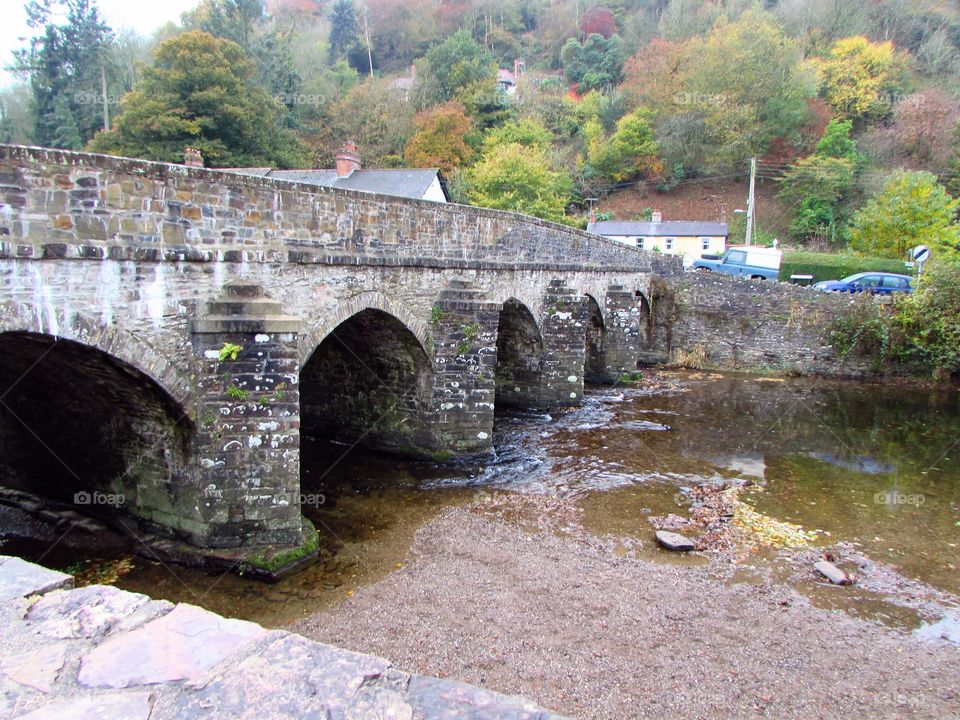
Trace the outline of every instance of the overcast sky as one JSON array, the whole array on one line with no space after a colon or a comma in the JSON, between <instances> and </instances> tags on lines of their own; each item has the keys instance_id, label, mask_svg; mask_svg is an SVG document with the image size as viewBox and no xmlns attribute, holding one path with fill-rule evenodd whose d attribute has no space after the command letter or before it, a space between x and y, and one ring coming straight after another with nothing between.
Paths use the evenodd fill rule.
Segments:
<instances>
[{"instance_id":1,"label":"overcast sky","mask_svg":"<svg viewBox=\"0 0 960 720\"><path fill-rule=\"evenodd\" d=\"M103 17L115 31L125 27L130 28L143 35L149 35L168 21L179 21L181 13L195 6L199 0L98 0L97 4ZM20 39L31 36L33 32L26 23L25 2L21 0L0 0L0 68L7 68L12 63L12 51L24 44ZM3 70L0 74L0 86L9 86L15 79Z\"/></svg>"}]
</instances>

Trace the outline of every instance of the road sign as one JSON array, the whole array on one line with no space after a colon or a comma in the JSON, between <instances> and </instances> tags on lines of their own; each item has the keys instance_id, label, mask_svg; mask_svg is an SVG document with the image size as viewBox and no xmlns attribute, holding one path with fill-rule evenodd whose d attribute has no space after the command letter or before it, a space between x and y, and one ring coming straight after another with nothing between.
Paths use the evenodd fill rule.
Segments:
<instances>
[{"instance_id":1,"label":"road sign","mask_svg":"<svg viewBox=\"0 0 960 720\"><path fill-rule=\"evenodd\" d=\"M913 249L912 254L914 262L921 265L929 259L930 255L930 249L924 245L919 245Z\"/></svg>"}]
</instances>

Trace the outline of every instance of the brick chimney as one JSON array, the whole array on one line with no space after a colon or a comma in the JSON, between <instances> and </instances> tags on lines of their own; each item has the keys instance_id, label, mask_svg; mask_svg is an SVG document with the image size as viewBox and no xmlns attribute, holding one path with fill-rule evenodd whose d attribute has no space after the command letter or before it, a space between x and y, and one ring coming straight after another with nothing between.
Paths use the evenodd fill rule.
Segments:
<instances>
[{"instance_id":1,"label":"brick chimney","mask_svg":"<svg viewBox=\"0 0 960 720\"><path fill-rule=\"evenodd\" d=\"M353 172L361 169L361 162L354 142L348 140L342 146L336 157L336 170L338 178L345 178L350 176Z\"/></svg>"},{"instance_id":2,"label":"brick chimney","mask_svg":"<svg viewBox=\"0 0 960 720\"><path fill-rule=\"evenodd\" d=\"M189 147L186 147L184 151L184 163L187 167L204 168L204 163L202 153L197 149Z\"/></svg>"},{"instance_id":3,"label":"brick chimney","mask_svg":"<svg viewBox=\"0 0 960 720\"><path fill-rule=\"evenodd\" d=\"M662 213L658 210L653 210L651 216L651 223L658 223L662 222Z\"/></svg>"}]
</instances>

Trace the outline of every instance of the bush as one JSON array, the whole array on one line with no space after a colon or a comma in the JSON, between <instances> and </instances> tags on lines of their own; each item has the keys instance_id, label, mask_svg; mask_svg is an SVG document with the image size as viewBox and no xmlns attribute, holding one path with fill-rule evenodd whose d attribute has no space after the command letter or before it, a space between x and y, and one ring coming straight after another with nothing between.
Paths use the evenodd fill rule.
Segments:
<instances>
[{"instance_id":1,"label":"bush","mask_svg":"<svg viewBox=\"0 0 960 720\"><path fill-rule=\"evenodd\" d=\"M960 263L941 263L928 268L923 277L921 287L911 295L897 298L895 322L897 331L901 339L903 359L916 360L931 368L936 374L960 374Z\"/></svg>"},{"instance_id":2,"label":"bush","mask_svg":"<svg viewBox=\"0 0 960 720\"><path fill-rule=\"evenodd\" d=\"M870 271L912 274L912 270L906 267L902 261L883 258L850 256L825 253L801 252L783 253L779 277L786 281L794 274L812 275L815 282L840 279L856 273Z\"/></svg>"}]
</instances>

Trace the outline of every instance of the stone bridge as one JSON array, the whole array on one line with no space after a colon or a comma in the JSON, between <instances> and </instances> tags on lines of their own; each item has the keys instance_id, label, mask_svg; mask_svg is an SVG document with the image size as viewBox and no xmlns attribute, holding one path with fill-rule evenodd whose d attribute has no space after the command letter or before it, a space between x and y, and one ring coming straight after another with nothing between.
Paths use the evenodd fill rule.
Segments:
<instances>
[{"instance_id":1,"label":"stone bridge","mask_svg":"<svg viewBox=\"0 0 960 720\"><path fill-rule=\"evenodd\" d=\"M681 270L675 259L633 250L565 227L510 213L322 188L181 166L34 148L0 146L0 460L5 484L29 488L65 502L123 505L125 514L155 532L205 549L300 545L304 532L299 503L301 438L319 437L441 460L490 451L496 406L549 408L579 404L586 383L610 381L635 370L641 354L666 350L664 312Z\"/></svg>"}]
</instances>

